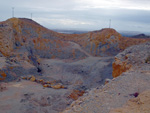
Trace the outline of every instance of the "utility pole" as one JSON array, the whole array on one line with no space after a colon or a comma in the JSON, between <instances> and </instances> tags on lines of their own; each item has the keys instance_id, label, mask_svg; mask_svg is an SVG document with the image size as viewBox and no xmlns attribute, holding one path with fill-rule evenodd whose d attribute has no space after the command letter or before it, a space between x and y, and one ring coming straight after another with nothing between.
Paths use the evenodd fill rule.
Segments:
<instances>
[{"instance_id":1,"label":"utility pole","mask_svg":"<svg viewBox=\"0 0 150 113\"><path fill-rule=\"evenodd\" d=\"M111 28L111 18L109 21L109 28Z\"/></svg>"},{"instance_id":2,"label":"utility pole","mask_svg":"<svg viewBox=\"0 0 150 113\"><path fill-rule=\"evenodd\" d=\"M16 8L12 7L12 16L14 19L14 9Z\"/></svg>"}]
</instances>

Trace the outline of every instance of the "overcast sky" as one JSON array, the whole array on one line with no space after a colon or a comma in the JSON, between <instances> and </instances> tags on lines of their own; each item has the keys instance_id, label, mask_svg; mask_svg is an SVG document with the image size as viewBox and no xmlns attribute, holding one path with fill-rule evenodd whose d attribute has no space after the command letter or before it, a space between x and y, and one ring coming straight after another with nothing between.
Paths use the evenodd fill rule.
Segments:
<instances>
[{"instance_id":1,"label":"overcast sky","mask_svg":"<svg viewBox=\"0 0 150 113\"><path fill-rule=\"evenodd\" d=\"M119 31L121 30L128 31L133 31L150 32L150 0L0 0L0 21L3 21L7 19L12 17L12 7L14 7L15 17L30 18L31 18L31 12L33 16L32 15L33 20L37 21L38 22L42 25L50 29L66 29L87 30L99 30L102 28L108 28L109 26L109 21L111 18L111 27Z\"/></svg>"}]
</instances>

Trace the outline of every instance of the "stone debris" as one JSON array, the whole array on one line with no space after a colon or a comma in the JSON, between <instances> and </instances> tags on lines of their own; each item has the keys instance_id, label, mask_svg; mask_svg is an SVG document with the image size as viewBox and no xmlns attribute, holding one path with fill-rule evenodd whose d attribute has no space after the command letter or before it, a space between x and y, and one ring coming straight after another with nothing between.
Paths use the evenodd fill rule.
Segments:
<instances>
[{"instance_id":1,"label":"stone debris","mask_svg":"<svg viewBox=\"0 0 150 113\"><path fill-rule=\"evenodd\" d=\"M22 77L23 80L29 80L33 82L40 83L43 87L48 88L58 89L62 89L67 88L65 87L61 84L60 83L56 83L56 81L50 81L52 82L48 81L44 81L43 79L36 79L35 76L30 76L32 77Z\"/></svg>"}]
</instances>

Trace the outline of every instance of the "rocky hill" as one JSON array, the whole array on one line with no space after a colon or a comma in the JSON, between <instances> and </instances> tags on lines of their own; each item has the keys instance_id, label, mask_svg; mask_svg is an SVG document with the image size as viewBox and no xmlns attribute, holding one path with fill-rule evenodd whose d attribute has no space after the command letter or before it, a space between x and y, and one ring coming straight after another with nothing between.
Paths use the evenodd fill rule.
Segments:
<instances>
[{"instance_id":1,"label":"rocky hill","mask_svg":"<svg viewBox=\"0 0 150 113\"><path fill-rule=\"evenodd\" d=\"M121 81L118 77L119 75L128 70L133 69L134 63L137 64L138 60L134 60L133 55L137 57L138 55L138 51L142 50L146 51L145 46L141 49L141 46L136 46L137 50L133 49L133 51L129 49L125 50L128 47L150 41L150 39L139 39L123 37L116 31L108 28L97 31L90 32L81 34L68 34L58 33L48 29L40 25L34 21L29 19L23 18L12 18L0 23L0 95L1 93L0 101L0 110L5 113L16 112L35 112L39 113L48 112L56 113L61 112L67 107L75 100L76 100L90 89L93 88L99 88L104 84L106 80L110 81L113 77L117 77L116 80ZM144 51L143 59L139 58L139 61L149 63L148 51L146 54ZM121 87L117 83L115 87ZM121 106L126 102L122 101ZM136 76L131 76L131 80L133 78ZM120 103L115 106L119 107ZM132 94L135 92L128 92ZM120 54L124 49L125 51ZM148 43L146 47L149 47ZM139 80L137 77L137 81Z\"/></svg>"},{"instance_id":2,"label":"rocky hill","mask_svg":"<svg viewBox=\"0 0 150 113\"><path fill-rule=\"evenodd\" d=\"M23 18L12 18L0 23L1 44L0 44L2 49L0 50L5 56L14 54L10 52L13 50L22 50L27 51L30 53L35 54L41 57L46 58L59 58L63 59L74 58L82 58L88 56L76 48L72 48L72 46L68 41L74 42L78 44L83 49L90 54L96 56L106 56L115 55L119 52L132 45L138 44L147 41L144 39L131 39L124 37L123 37L113 29L104 29L97 31L90 32L82 34L63 34L52 31L45 28L40 25L32 20Z\"/></svg>"}]
</instances>

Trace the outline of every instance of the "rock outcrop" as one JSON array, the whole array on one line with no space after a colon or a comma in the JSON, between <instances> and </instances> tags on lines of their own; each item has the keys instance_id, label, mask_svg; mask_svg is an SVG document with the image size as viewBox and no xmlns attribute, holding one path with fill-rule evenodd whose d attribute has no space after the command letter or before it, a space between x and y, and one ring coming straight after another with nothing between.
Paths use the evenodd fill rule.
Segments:
<instances>
[{"instance_id":1,"label":"rock outcrop","mask_svg":"<svg viewBox=\"0 0 150 113\"><path fill-rule=\"evenodd\" d=\"M150 53L149 48L150 50L150 43L145 43L142 45L138 45L131 47L130 47L124 51L120 53L116 56L115 57L115 61L113 63L113 77L116 77L120 75L124 72L125 72L131 68L132 67L134 67L140 65L144 63L148 63L149 61Z\"/></svg>"}]
</instances>

